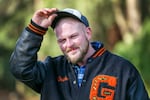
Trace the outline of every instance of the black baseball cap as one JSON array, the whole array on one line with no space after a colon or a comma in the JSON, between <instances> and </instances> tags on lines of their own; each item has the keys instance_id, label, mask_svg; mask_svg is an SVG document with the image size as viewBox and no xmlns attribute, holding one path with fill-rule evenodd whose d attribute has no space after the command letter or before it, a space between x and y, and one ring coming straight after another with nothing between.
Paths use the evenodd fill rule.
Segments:
<instances>
[{"instance_id":1,"label":"black baseball cap","mask_svg":"<svg viewBox=\"0 0 150 100\"><path fill-rule=\"evenodd\" d=\"M57 12L56 13L57 15L53 21L51 27L54 29L56 25L59 21L61 19L67 17L71 17L80 21L81 22L87 27L89 26L89 23L87 19L84 15L81 14L81 12L75 9L70 8L66 8Z\"/></svg>"}]
</instances>

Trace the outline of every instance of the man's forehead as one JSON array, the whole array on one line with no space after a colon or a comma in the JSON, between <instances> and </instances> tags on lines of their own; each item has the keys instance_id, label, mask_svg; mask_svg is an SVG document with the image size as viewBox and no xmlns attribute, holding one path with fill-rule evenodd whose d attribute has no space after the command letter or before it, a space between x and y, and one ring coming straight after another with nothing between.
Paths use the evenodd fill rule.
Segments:
<instances>
[{"instance_id":1,"label":"man's forehead","mask_svg":"<svg viewBox=\"0 0 150 100\"><path fill-rule=\"evenodd\" d=\"M80 33L82 27L81 26L82 23L74 22L68 22L66 23L60 22L58 26L55 27L55 30L54 30L57 36L57 37L62 35L66 36L64 35L68 35L68 36L74 33Z\"/></svg>"},{"instance_id":2,"label":"man's forehead","mask_svg":"<svg viewBox=\"0 0 150 100\"><path fill-rule=\"evenodd\" d=\"M78 24L77 25L81 23L79 20L69 17L65 17L67 18L60 19L58 23L57 23L55 28L57 28L57 26L70 25L74 24L74 25Z\"/></svg>"}]
</instances>

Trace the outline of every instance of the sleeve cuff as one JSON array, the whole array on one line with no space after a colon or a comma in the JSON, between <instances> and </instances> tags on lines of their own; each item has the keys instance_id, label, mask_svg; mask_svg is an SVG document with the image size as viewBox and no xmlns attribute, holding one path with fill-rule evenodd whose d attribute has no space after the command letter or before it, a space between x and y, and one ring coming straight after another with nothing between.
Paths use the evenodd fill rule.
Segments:
<instances>
[{"instance_id":1,"label":"sleeve cuff","mask_svg":"<svg viewBox=\"0 0 150 100\"><path fill-rule=\"evenodd\" d=\"M38 25L31 20L31 23L27 26L27 30L28 30L39 35L44 35L48 29L49 28L45 28Z\"/></svg>"}]
</instances>

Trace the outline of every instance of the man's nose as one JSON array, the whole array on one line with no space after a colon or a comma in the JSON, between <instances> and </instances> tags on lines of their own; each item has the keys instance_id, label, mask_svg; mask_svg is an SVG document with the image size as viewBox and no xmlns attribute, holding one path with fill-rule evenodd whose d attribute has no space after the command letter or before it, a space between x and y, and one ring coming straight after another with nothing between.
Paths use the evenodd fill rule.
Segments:
<instances>
[{"instance_id":1,"label":"man's nose","mask_svg":"<svg viewBox=\"0 0 150 100\"><path fill-rule=\"evenodd\" d=\"M66 43L66 47L69 48L71 48L73 45L73 41L71 39L67 39Z\"/></svg>"}]
</instances>

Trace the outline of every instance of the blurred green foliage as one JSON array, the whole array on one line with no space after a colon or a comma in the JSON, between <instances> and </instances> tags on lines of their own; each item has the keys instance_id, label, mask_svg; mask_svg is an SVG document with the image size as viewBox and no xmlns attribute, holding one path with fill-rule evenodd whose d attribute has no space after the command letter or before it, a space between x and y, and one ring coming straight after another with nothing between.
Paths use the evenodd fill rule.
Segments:
<instances>
[{"instance_id":1,"label":"blurred green foliage","mask_svg":"<svg viewBox=\"0 0 150 100\"><path fill-rule=\"evenodd\" d=\"M144 23L143 24L142 30L140 34L140 37L134 41L127 43L123 42L123 41L119 43L116 45L114 50L112 51L120 55L121 56L122 56L131 61L137 68L139 70L141 75L142 75L143 79L144 80L146 85L149 90L149 94L150 92L150 78L149 74L150 70L150 45L149 47L150 39L150 19L145 19Z\"/></svg>"},{"instance_id":2,"label":"blurred green foliage","mask_svg":"<svg viewBox=\"0 0 150 100\"><path fill-rule=\"evenodd\" d=\"M0 21L0 55L0 90L3 89L10 90L14 90L15 88L15 81L11 74L9 70L9 59L12 51L15 45L15 43L23 28L25 24L26 17L26 13L29 13L28 10L30 11L28 7L29 6L30 8L30 5L28 5L27 7L26 3L28 3L30 4L30 0L23 0L17 2L14 0L1 0L0 3L0 16L1 14Z\"/></svg>"}]
</instances>

